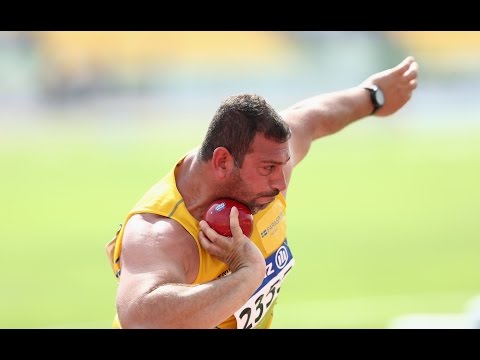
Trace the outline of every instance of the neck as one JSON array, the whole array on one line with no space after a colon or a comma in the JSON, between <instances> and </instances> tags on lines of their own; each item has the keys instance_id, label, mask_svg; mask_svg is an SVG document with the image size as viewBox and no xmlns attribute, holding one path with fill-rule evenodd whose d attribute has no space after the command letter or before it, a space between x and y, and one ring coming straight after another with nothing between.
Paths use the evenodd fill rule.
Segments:
<instances>
[{"instance_id":1,"label":"neck","mask_svg":"<svg viewBox=\"0 0 480 360\"><path fill-rule=\"evenodd\" d=\"M215 198L214 192L211 189L215 189L215 185L208 169L209 162L204 162L198 159L198 152L192 152L186 156L184 160L177 168L175 174L177 187L184 201L185 205L188 210L197 220L201 220L203 213Z\"/></svg>"}]
</instances>

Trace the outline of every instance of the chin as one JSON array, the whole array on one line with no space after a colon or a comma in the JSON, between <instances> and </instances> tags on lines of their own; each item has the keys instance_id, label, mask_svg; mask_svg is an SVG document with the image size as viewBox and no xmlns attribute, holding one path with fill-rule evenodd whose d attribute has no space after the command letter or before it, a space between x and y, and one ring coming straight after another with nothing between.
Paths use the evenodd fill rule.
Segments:
<instances>
[{"instance_id":1,"label":"chin","mask_svg":"<svg viewBox=\"0 0 480 360\"><path fill-rule=\"evenodd\" d=\"M255 214L262 210L263 210L269 206L270 202L265 204L259 205L257 205L251 209L253 215L254 214Z\"/></svg>"}]
</instances>

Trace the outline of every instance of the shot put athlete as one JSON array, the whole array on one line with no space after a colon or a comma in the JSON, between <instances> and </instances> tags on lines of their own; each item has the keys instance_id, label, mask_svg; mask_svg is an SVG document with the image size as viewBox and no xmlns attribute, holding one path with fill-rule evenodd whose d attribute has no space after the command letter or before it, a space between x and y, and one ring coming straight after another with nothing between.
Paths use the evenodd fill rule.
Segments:
<instances>
[{"instance_id":1,"label":"shot put athlete","mask_svg":"<svg viewBox=\"0 0 480 360\"><path fill-rule=\"evenodd\" d=\"M417 85L418 64L413 57L408 57L394 67L371 75L358 86L305 99L278 113L260 95L244 94L231 96L224 100L214 115L201 145L181 157L168 173L143 196L127 215L115 237L106 247L118 285L114 328L267 328L271 326L276 299L294 264L294 258L287 242L286 229L286 194L293 170L307 154L313 140L333 134L355 121L370 115L384 117L395 113L407 103ZM201 217L211 203L220 198L230 198L247 205L253 215L254 230L249 238L240 230L237 207L232 207L230 213L231 238L223 236L214 231Z\"/></svg>"}]
</instances>

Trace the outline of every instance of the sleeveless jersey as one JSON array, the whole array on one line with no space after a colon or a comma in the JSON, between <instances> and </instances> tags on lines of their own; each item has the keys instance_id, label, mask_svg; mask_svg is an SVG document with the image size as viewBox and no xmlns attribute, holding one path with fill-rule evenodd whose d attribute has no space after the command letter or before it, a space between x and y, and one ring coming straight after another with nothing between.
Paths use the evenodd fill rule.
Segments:
<instances>
[{"instance_id":1,"label":"sleeveless jersey","mask_svg":"<svg viewBox=\"0 0 480 360\"><path fill-rule=\"evenodd\" d=\"M286 240L286 201L280 193L270 205L253 216L254 228L250 238L262 252L266 262L266 275L262 283L246 303L226 320L217 326L217 328L269 328L273 317L273 310L280 287L285 277L294 264L294 259ZM183 157L171 171L148 191L126 216L124 224L135 214L146 213L156 214L173 219L183 226L196 242L200 258L198 275L192 284L198 284L210 281L230 274L226 264L212 256L201 247L198 235L200 231L199 223L188 211L176 185L175 174L175 169L183 161ZM124 226L120 225L115 237L105 246L115 275L119 281L121 275L120 260L124 230ZM116 314L113 325L114 328L122 328Z\"/></svg>"}]
</instances>

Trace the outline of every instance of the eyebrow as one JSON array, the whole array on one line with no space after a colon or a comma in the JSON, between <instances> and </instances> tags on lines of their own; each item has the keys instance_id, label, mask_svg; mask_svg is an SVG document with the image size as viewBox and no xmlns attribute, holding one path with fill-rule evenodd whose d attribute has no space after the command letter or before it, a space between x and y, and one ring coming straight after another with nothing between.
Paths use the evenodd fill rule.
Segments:
<instances>
[{"instance_id":1,"label":"eyebrow","mask_svg":"<svg viewBox=\"0 0 480 360\"><path fill-rule=\"evenodd\" d=\"M281 161L269 160L262 160L259 162L264 163L271 164L282 165L286 164L291 158L290 155L285 162Z\"/></svg>"}]
</instances>

